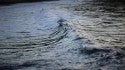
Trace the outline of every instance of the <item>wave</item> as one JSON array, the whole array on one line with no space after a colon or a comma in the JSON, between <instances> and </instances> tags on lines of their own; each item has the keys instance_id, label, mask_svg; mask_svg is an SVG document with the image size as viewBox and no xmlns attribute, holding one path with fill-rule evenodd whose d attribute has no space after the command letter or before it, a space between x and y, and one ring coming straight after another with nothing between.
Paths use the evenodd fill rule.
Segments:
<instances>
[{"instance_id":1,"label":"wave","mask_svg":"<svg viewBox=\"0 0 125 70\"><path fill-rule=\"evenodd\" d=\"M16 41L12 41L12 39L10 42L6 42L6 41L0 43L0 49L15 49L24 48L22 49L27 48L36 48L34 47L30 47L33 46L39 46L37 45L42 46L46 46L57 43L58 42L67 36L69 29L70 31L70 26L66 24L65 23L66 20L62 19L61 19L57 21L58 25L57 27L56 27L52 30L51 30L50 34L44 35L46 36L36 37L28 37L32 39L26 39L25 37L17 40Z\"/></svg>"}]
</instances>

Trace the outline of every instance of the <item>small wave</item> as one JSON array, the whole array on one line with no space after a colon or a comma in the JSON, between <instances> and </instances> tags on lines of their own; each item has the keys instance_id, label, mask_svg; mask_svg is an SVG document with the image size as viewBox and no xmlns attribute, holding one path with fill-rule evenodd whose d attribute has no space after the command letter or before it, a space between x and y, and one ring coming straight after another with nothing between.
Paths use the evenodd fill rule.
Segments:
<instances>
[{"instance_id":1,"label":"small wave","mask_svg":"<svg viewBox=\"0 0 125 70\"><path fill-rule=\"evenodd\" d=\"M16 49L23 48L27 48L27 47L31 48L29 47L34 48L30 46L37 46L35 45L43 46L47 46L51 44L54 44L58 42L62 39L66 37L68 32L70 28L66 23L65 25L65 21L67 20L61 19L57 21L57 23L60 24L51 31L53 32L49 32L51 33L43 37L37 37L33 38L32 36L33 39L26 40L23 38L15 42L16 41L12 42L14 41L8 42L4 42L2 43L1 41L1 47L0 48L2 49L6 49L6 48L8 49L11 48L9 49L14 48L12 49L16 48L14 49L18 48ZM39 38L41 39L38 39Z\"/></svg>"}]
</instances>

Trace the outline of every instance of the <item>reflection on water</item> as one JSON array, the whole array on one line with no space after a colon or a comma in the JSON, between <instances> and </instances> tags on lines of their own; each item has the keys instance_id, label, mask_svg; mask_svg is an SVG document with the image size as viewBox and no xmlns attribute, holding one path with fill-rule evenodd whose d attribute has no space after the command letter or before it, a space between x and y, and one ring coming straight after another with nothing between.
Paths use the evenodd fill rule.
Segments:
<instances>
[{"instance_id":1,"label":"reflection on water","mask_svg":"<svg viewBox=\"0 0 125 70\"><path fill-rule=\"evenodd\" d=\"M101 42L104 47L104 43L106 47L111 47L109 46L116 47L114 46L119 47L117 46L122 47L123 45L123 48L125 43L124 40L125 42L124 38L125 34L124 36L125 31L124 33L125 27L125 20L124 22L125 16L125 9L124 4L121 3L123 2L110 3L112 2L86 2L88 3L87 5L85 1L84 3L86 4L81 4L77 6L75 6L75 10L74 8L75 14L80 15L82 15L84 18L85 16L92 19L93 24L84 24L86 25L82 24L85 22L81 23L81 25L85 26L82 28L89 32L93 34L94 36L95 34L96 39L100 44Z\"/></svg>"},{"instance_id":2,"label":"reflection on water","mask_svg":"<svg viewBox=\"0 0 125 70\"><path fill-rule=\"evenodd\" d=\"M97 1L75 0L61 0L59 1L42 2L34 3L29 3L17 4L9 6L1 6L0 9L0 44L0 69L5 70L124 70L125 68L125 13L125 8L123 2L106 2L101 1L101 2Z\"/></svg>"}]
</instances>

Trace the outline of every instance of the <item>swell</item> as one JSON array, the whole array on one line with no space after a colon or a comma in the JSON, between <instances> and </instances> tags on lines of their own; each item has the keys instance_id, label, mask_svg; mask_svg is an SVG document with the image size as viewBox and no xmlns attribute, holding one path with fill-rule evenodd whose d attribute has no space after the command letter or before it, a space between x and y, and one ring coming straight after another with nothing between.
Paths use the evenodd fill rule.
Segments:
<instances>
[{"instance_id":1,"label":"swell","mask_svg":"<svg viewBox=\"0 0 125 70\"><path fill-rule=\"evenodd\" d=\"M58 26L53 29L50 33L51 34L48 34L42 37L29 37L29 39L25 39L25 37L17 40L14 40L14 41L10 39L9 43L8 40L8 39L1 41L0 45L0 49L17 49L21 48L19 49L23 48L21 49L30 48L35 48L37 46L48 46L49 45L58 43L59 41L66 37L68 32L70 29L70 27L66 24L65 23L66 20L62 19L61 19L57 21L58 25Z\"/></svg>"}]
</instances>

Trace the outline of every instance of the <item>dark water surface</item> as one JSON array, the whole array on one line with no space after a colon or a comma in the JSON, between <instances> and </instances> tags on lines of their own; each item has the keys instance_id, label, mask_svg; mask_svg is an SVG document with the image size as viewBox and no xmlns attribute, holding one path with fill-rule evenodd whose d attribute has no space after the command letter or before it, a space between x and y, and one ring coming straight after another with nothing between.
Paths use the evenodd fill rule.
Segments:
<instances>
[{"instance_id":1,"label":"dark water surface","mask_svg":"<svg viewBox=\"0 0 125 70\"><path fill-rule=\"evenodd\" d=\"M125 70L125 7L123 3L124 2L103 2L87 0L61 0L59 1L40 2L34 3L25 3L15 4L7 6L1 6L0 9L0 70Z\"/></svg>"}]
</instances>

